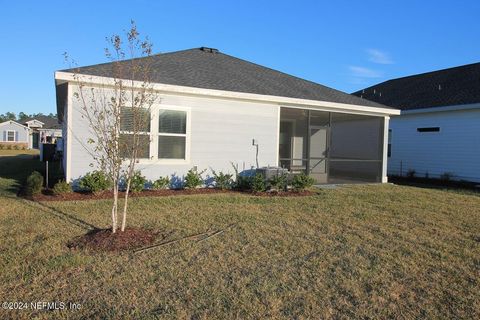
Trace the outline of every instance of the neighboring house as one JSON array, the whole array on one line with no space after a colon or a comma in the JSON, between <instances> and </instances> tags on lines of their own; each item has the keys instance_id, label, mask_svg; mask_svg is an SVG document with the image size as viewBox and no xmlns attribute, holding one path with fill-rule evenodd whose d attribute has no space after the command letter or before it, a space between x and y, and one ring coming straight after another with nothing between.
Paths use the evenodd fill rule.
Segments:
<instances>
[{"instance_id":1,"label":"neighboring house","mask_svg":"<svg viewBox=\"0 0 480 320\"><path fill-rule=\"evenodd\" d=\"M388 116L399 114L397 110L274 70L224 54L215 49L204 47L175 52L155 55L148 58L153 67L150 75L159 98L151 110L150 145L142 151L143 157L137 166L148 179L156 179L160 176L175 175L181 179L189 169L196 166L199 170L212 168L217 171L232 172L232 162L242 171L256 167L256 148L251 141L258 143L258 166L283 166L294 172L306 172L322 183L365 182L386 182ZM72 181L93 170L90 164L94 162L87 150L90 129L87 121L81 117L82 104L74 97L79 90L79 85L73 73L83 75L82 84L89 90L97 90L112 81L112 63L102 64L55 72L58 116L63 120L64 154L64 168L67 181Z\"/></svg>"},{"instance_id":2,"label":"neighboring house","mask_svg":"<svg viewBox=\"0 0 480 320\"><path fill-rule=\"evenodd\" d=\"M21 121L24 125L31 129L30 131L29 148L39 149L42 143L48 143L46 144L56 143L58 138L62 138L62 125L58 122L57 118L48 116L41 115L32 118L28 118Z\"/></svg>"},{"instance_id":3,"label":"neighboring house","mask_svg":"<svg viewBox=\"0 0 480 320\"><path fill-rule=\"evenodd\" d=\"M0 144L4 145L8 145L15 146L22 148L28 148L29 142L30 129L23 125L12 120L8 120L0 124Z\"/></svg>"},{"instance_id":4,"label":"neighboring house","mask_svg":"<svg viewBox=\"0 0 480 320\"><path fill-rule=\"evenodd\" d=\"M388 161L388 171L390 175L406 175L408 171L415 171L416 176L422 177L439 178L446 174L453 179L480 182L480 63L467 65L431 72L390 80L353 93L367 101L372 101L401 109L401 116L393 118L390 125L390 140L391 148Z\"/></svg>"}]
</instances>

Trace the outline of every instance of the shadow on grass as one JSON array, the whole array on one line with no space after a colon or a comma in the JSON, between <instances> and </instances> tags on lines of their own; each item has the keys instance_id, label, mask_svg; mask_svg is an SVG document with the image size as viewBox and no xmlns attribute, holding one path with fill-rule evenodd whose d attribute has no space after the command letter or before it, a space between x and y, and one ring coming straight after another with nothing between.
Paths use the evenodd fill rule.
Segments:
<instances>
[{"instance_id":1,"label":"shadow on grass","mask_svg":"<svg viewBox=\"0 0 480 320\"><path fill-rule=\"evenodd\" d=\"M100 230L100 228L96 226L78 218L73 215L41 202L33 202L26 199L22 199L23 203L28 206L34 209L38 209L38 207L41 207L42 211L68 223L72 224L76 226L84 229L90 231Z\"/></svg>"},{"instance_id":2,"label":"shadow on grass","mask_svg":"<svg viewBox=\"0 0 480 320\"><path fill-rule=\"evenodd\" d=\"M455 191L455 192L472 194L480 196L480 191L479 184L475 182L465 181L457 181L453 180L447 181L439 179L426 178L416 177L409 177L389 176L389 182L400 185L429 189L434 189Z\"/></svg>"}]
</instances>

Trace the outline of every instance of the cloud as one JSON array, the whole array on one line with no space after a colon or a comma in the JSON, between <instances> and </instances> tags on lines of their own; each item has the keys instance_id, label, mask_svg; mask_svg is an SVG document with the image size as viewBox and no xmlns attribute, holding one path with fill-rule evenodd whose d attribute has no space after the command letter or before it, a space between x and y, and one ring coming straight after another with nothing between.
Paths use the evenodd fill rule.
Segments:
<instances>
[{"instance_id":1,"label":"cloud","mask_svg":"<svg viewBox=\"0 0 480 320\"><path fill-rule=\"evenodd\" d=\"M367 49L366 51L369 57L369 61L379 64L392 64L394 63L389 54L380 50L376 49Z\"/></svg>"},{"instance_id":2,"label":"cloud","mask_svg":"<svg viewBox=\"0 0 480 320\"><path fill-rule=\"evenodd\" d=\"M352 76L356 78L379 78L383 77L383 73L380 71L358 66L350 66L348 67Z\"/></svg>"}]
</instances>

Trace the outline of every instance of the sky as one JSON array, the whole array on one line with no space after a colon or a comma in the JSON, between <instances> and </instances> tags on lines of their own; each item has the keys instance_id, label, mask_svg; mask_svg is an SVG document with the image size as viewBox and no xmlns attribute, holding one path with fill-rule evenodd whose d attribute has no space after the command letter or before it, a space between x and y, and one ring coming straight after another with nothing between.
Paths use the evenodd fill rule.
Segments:
<instances>
[{"instance_id":1,"label":"sky","mask_svg":"<svg viewBox=\"0 0 480 320\"><path fill-rule=\"evenodd\" d=\"M203 46L216 48L225 53L350 93L389 79L466 64L480 62L480 1L446 1L440 0L408 1L342 1L305 1L299 0L277 1L207 1L134 1L88 1L42 1L0 0L0 112L50 113L56 111L55 100L54 71L67 68L62 53L67 52L80 66L107 62L104 54L105 38L129 28L130 20L135 20L140 34L149 37L154 46L154 53L168 52Z\"/></svg>"}]
</instances>

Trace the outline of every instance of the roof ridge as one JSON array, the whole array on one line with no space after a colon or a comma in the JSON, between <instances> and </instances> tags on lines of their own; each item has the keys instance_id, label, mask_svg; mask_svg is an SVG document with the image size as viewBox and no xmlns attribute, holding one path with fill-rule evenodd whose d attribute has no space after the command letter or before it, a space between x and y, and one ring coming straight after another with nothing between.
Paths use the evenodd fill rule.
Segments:
<instances>
[{"instance_id":1,"label":"roof ridge","mask_svg":"<svg viewBox=\"0 0 480 320\"><path fill-rule=\"evenodd\" d=\"M117 62L126 62L136 60L151 58L156 56L160 56L174 54L186 51L198 50L202 47L198 47L196 48L185 49L168 52L160 52L146 56L141 57L131 58L121 60L105 62L96 64L82 66L78 67L74 67L60 70L60 71L65 72L77 69L87 68L94 67L102 66L110 64Z\"/></svg>"}]
</instances>

